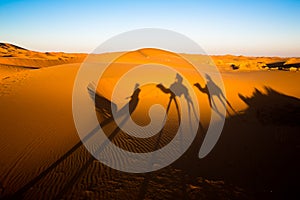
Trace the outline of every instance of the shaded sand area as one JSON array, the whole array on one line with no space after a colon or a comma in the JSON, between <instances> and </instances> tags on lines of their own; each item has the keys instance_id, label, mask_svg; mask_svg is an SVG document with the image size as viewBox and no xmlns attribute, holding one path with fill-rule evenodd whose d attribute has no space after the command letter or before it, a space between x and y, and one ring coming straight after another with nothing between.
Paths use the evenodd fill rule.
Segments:
<instances>
[{"instance_id":1,"label":"shaded sand area","mask_svg":"<svg viewBox=\"0 0 300 200\"><path fill-rule=\"evenodd\" d=\"M198 152L206 131L199 129L195 140L183 156L171 165L155 172L143 174L133 174L121 172L107 167L95 159L91 155L81 143L73 122L72 109L72 93L74 81L82 60L64 61L53 66L43 59L44 65L37 66L33 58L28 57L25 64L39 69L18 68L23 62L7 61L3 55L0 70L1 74L0 107L1 112L0 141L0 198L47 199L258 199L274 198L285 199L297 193L299 176L300 139L299 135L300 105L300 93L299 86L300 76L299 72L257 70L239 71L222 70L221 74L225 85L226 97L236 111L227 117L220 139L211 153L203 159L198 159ZM177 126L175 105L170 108L170 119L166 124L166 130L161 138L155 137L146 141L134 140L121 131L117 131L114 121L104 129L108 136L116 132L110 139L117 145L127 150L140 152L153 150L157 142L163 145L171 139ZM117 62L112 68L123 69L117 72L107 72L102 84L97 87L100 94L109 97L110 86L116 81L118 73L132 65L135 60L138 64L146 61L137 51ZM137 109L137 114L132 116L137 123L144 123L148 118L141 118L139 113L143 107L147 108L147 103L159 98L165 108L169 97L156 88L152 86L141 88L140 98L145 100ZM200 105L201 121L205 129L209 122L210 110L207 95L194 88ZM168 57L168 65L177 67L181 61L174 57ZM148 58L155 60L161 54L147 50ZM110 55L99 55L105 61ZM200 79L196 81L204 86L204 80ZM122 158L111 157L122 162ZM124 95L131 96L132 86L129 93ZM189 71L181 69L189 76ZM150 90L152 95L146 96ZM100 122L103 116L99 115Z\"/></svg>"}]
</instances>

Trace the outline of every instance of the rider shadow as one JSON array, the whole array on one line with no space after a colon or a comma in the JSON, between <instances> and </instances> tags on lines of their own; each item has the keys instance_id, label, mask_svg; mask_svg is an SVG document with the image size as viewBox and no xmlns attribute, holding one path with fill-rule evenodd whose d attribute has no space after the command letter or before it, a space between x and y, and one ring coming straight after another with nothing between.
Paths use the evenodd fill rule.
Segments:
<instances>
[{"instance_id":1,"label":"rider shadow","mask_svg":"<svg viewBox=\"0 0 300 200\"><path fill-rule=\"evenodd\" d=\"M197 122L199 125L201 131L199 132L204 134L204 129L201 122L200 121L197 114L192 100L189 93L188 89L183 83L183 77L179 74L177 72L174 83L171 84L169 88L167 88L163 85L158 83L157 87L164 93L170 95L169 100L166 111L166 115L165 118L167 117L169 112L172 101L174 101L174 105L175 104L178 117L178 125L180 128L181 122L181 115L179 109L178 103L176 97L181 97L182 95L187 103L188 109L189 123L189 127L193 127L192 125L192 121L191 117L193 113L194 114ZM138 199L144 199L147 192L147 187L148 189L150 179L155 175L151 173L147 173L139 191ZM159 133L159 137L156 144L153 150L157 150L159 141L162 136L163 128ZM182 134L179 135L181 135L180 142L184 139ZM196 130L189 130L192 131L198 131ZM200 134L200 138L201 136L203 134Z\"/></svg>"},{"instance_id":2,"label":"rider shadow","mask_svg":"<svg viewBox=\"0 0 300 200\"><path fill-rule=\"evenodd\" d=\"M94 96L95 106L97 112L101 113L104 118L105 119L100 122L100 127L98 126L97 132L101 126L102 130L103 128L104 127L112 122L116 123L116 119L121 118L120 122L118 123L116 128L109 134L107 139L100 146L96 152L97 153L99 153L104 150L104 149L113 139L120 131L122 128L132 115L132 114L135 110L139 102L139 95L141 91L142 90L138 87L141 86L137 83L136 83L133 91L132 96L126 97L130 99L128 103L118 110L117 105L96 92L93 91L96 91L93 85L89 83L88 90L92 100ZM90 138L89 134L94 134L92 133L96 131L92 131L87 135L89 139ZM81 141L85 142L85 138Z\"/></svg>"},{"instance_id":3,"label":"rider shadow","mask_svg":"<svg viewBox=\"0 0 300 200\"><path fill-rule=\"evenodd\" d=\"M188 107L188 112L190 127L193 127L191 126L192 120L191 121L192 111L197 121L199 121L199 125L202 130L203 130L203 127L199 119L197 114L193 103L190 96L188 89L183 83L183 77L179 74L177 73L176 75L175 82L171 84L169 88L167 88L161 84L158 84L157 86L163 93L170 94L170 99L169 103L167 107L167 113L168 113L172 100L175 103L178 116L178 120L179 126L181 121L180 113L176 97L180 97L182 96L184 97Z\"/></svg>"},{"instance_id":4,"label":"rider shadow","mask_svg":"<svg viewBox=\"0 0 300 200\"><path fill-rule=\"evenodd\" d=\"M117 105L112 102L96 92L95 88L93 84L89 84L88 89L90 95L93 100L94 98L96 110L102 113L106 113L105 119L100 123L100 126L97 126L81 140L83 142L81 144L88 140L97 133L100 128L102 128L119 117L124 117L123 119L104 141L103 141L101 145L96 148L93 155L97 155L105 150L105 149L118 134L121 130L121 128L127 121L135 110L138 104L139 100L139 95L141 91L138 82L135 86L133 94L128 98L130 98L129 102L117 111ZM75 175L71 179L60 192L55 199L59 199L63 197L64 193L70 188L71 188L74 182L83 174L90 164L92 164L95 159L93 156L91 156Z\"/></svg>"},{"instance_id":5,"label":"rider shadow","mask_svg":"<svg viewBox=\"0 0 300 200\"><path fill-rule=\"evenodd\" d=\"M75 153L75 151L81 147L83 143L87 141L99 131L100 127L105 126L114 120L113 113L116 113L116 116L124 116L125 114L125 119L119 124L121 126L125 123L137 107L139 100L139 95L141 91L138 84L135 85L134 92L130 97L130 101L123 107L117 112L117 105L112 102L96 92L95 84L90 83L87 88L90 96L94 101L95 106L96 110L104 116L104 120L98 125L76 144L63 155L47 168L43 171L37 176L22 187L13 194L9 199L22 199L24 193L31 189L36 183L46 176L59 165ZM69 182L66 183L55 199L61 199L67 190L72 187L74 183L95 159L92 155L84 164L74 175ZM117 127L100 146L96 151L97 154L102 151L107 145L117 134L120 130L120 127L119 127ZM128 110L129 112L125 111Z\"/></svg>"},{"instance_id":6,"label":"rider shadow","mask_svg":"<svg viewBox=\"0 0 300 200\"><path fill-rule=\"evenodd\" d=\"M114 120L114 118L124 117L124 120L121 121L127 121L137 107L139 100L139 95L141 91L142 90L138 87L140 86L137 82L135 85L134 90L131 96L130 96L126 98L130 98L129 102L123 106L123 107L118 110L117 105L101 95L96 92L94 84L89 83L88 87L88 91L90 96L94 100L96 111L102 115L104 119L100 124L101 127L106 125Z\"/></svg>"},{"instance_id":7,"label":"rider shadow","mask_svg":"<svg viewBox=\"0 0 300 200\"><path fill-rule=\"evenodd\" d=\"M199 83L195 83L194 86L198 88L201 92L206 94L207 95L210 107L221 117L223 118L224 117L222 113L219 110L216 104L214 97L218 97L217 98L224 107L225 108L228 115L231 116L231 115L227 107L227 105L229 106L234 113L236 113L229 101L226 98L224 94L220 88L212 79L208 74L205 74L206 82L206 84L203 88Z\"/></svg>"}]
</instances>

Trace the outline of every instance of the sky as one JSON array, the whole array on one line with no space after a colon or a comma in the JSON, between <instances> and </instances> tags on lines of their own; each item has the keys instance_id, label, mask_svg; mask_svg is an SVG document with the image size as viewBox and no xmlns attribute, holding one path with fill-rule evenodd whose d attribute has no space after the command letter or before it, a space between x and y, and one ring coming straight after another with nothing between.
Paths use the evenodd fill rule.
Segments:
<instances>
[{"instance_id":1,"label":"sky","mask_svg":"<svg viewBox=\"0 0 300 200\"><path fill-rule=\"evenodd\" d=\"M236 1L197 0L193 1L187 0L180 1L176 0L157 0L119 1L109 0L105 1L57 0L48 1L28 0L0 0L0 42L12 43L31 50L42 51L84 52L89 53L102 43L114 36L127 31L143 28L160 28L175 31L188 37L196 42L210 55L217 55L228 54L254 56L277 56L290 57L295 56L300 57L300 0L264 1L265 0Z\"/></svg>"}]
</instances>

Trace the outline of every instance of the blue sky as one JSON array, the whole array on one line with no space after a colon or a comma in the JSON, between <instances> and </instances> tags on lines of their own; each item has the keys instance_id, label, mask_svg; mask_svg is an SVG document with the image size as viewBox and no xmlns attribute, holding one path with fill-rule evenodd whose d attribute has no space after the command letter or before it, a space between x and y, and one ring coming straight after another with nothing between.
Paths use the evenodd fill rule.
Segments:
<instances>
[{"instance_id":1,"label":"blue sky","mask_svg":"<svg viewBox=\"0 0 300 200\"><path fill-rule=\"evenodd\" d=\"M162 28L172 30L185 35L198 43L208 54L228 54L262 56L300 56L300 0L265 1L261 0L243 1L217 1L213 0L183 1L174 0L170 1L157 0L141 1L85 1L73 0L57 1L17 0L13 1L0 0L0 41L16 44L32 50L45 51L90 52L103 42L113 36L129 30L141 28Z\"/></svg>"}]
</instances>

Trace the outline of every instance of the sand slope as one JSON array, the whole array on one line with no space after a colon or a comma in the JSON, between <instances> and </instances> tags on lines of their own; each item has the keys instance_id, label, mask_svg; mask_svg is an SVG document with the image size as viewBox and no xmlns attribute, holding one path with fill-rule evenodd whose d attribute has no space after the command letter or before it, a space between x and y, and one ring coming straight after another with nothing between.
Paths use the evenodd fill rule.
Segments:
<instances>
[{"instance_id":1,"label":"sand slope","mask_svg":"<svg viewBox=\"0 0 300 200\"><path fill-rule=\"evenodd\" d=\"M30 70L14 70L17 68L0 67L0 71L7 74L1 79L0 102L1 135L0 146L0 197L22 197L26 199L84 199L88 198L103 199L242 199L280 197L296 191L299 150L299 126L298 122L300 90L297 84L300 79L300 74L296 72L270 71L261 71L239 72L223 71L222 75L225 85L227 98L232 105L240 114L228 116L220 139L215 148L207 158L199 160L198 155L204 132L199 130L196 139L190 149L177 161L168 167L153 173L143 174L132 174L120 172L112 169L95 160L81 144L74 125L72 114L72 95L73 83L80 64L60 65L38 69ZM114 143L128 150L145 151L151 149L156 142L156 138L146 141L135 141L128 137L121 131L113 139ZM145 57L138 52L133 52L128 59L117 62L115 67L124 69L130 65L145 62ZM197 97L201 105L201 115L210 115L208 101L206 95L196 90ZM178 58L168 56L166 62L178 66ZM166 143L172 136L172 131L165 133L161 143ZM108 136L117 128L113 123L106 128ZM158 52L148 52L156 61L160 58ZM118 73L114 73L116 77L109 73L110 81L117 78ZM169 131L175 126L171 116ZM152 101L155 95L148 97L144 95L145 99ZM109 60L110 54L104 54L102 58ZM176 115L175 108L171 107L171 115ZM122 158L112 157L122 163ZM272 115L284 116L284 120ZM294 120L286 120L288 115ZM33 58L27 57L28 63ZM266 91L265 86L272 88ZM154 92L158 96L162 94ZM35 63L34 58L31 64Z\"/></svg>"},{"instance_id":2,"label":"sand slope","mask_svg":"<svg viewBox=\"0 0 300 200\"><path fill-rule=\"evenodd\" d=\"M14 67L25 68L39 68L57 65L61 64L74 63L82 62L86 56L86 54L69 54L58 52L48 52L44 53L32 51L23 48L10 44L4 43L0 43L0 66L2 65L6 65Z\"/></svg>"},{"instance_id":3,"label":"sand slope","mask_svg":"<svg viewBox=\"0 0 300 200\"><path fill-rule=\"evenodd\" d=\"M57 74L55 68L51 68L43 70L33 71L27 72L26 79L13 82L13 78L17 79L20 75L11 77L11 84L9 85L11 93L1 97L0 103L1 109L1 156L5 162L1 164L1 181L3 185L14 185L15 189L40 173L45 167L57 159L58 156L72 146L72 141L75 142L78 140L73 124L71 112L71 101L70 97L72 89L72 82L77 69L71 65ZM68 144L65 143L66 140L71 142Z\"/></svg>"}]
</instances>

